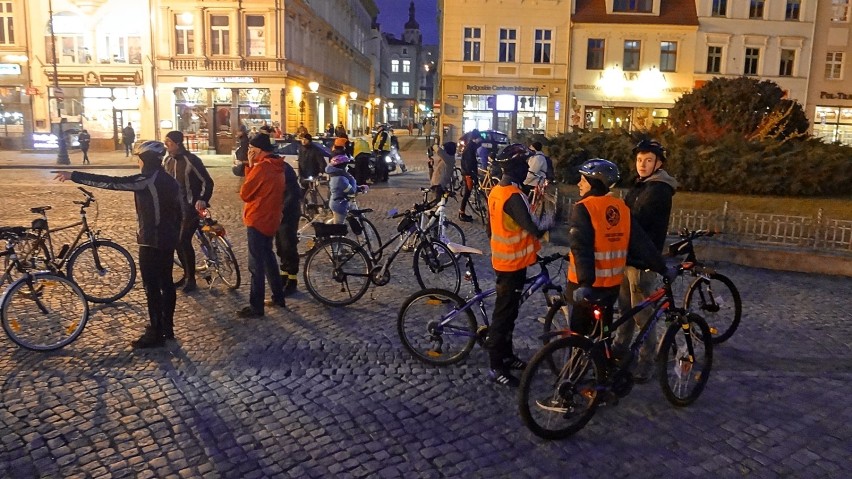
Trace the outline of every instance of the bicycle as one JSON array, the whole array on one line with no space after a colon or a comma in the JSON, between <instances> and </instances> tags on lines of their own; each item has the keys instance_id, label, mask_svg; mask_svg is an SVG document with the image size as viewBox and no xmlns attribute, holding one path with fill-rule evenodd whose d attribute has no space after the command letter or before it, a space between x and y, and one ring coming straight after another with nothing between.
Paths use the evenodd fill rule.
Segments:
<instances>
[{"instance_id":1,"label":"bicycle","mask_svg":"<svg viewBox=\"0 0 852 479\"><path fill-rule=\"evenodd\" d=\"M374 212L372 208L359 209L355 200L355 195L350 198L349 208L346 218L347 223L352 232L359 238L359 243L368 251L376 262L381 258L382 252L380 248L381 244L381 237L376 227L364 214ZM311 233L313 227L311 218L301 214L297 231L298 251L300 257L306 257L308 253L312 250L317 243L317 235Z\"/></svg>"},{"instance_id":2,"label":"bicycle","mask_svg":"<svg viewBox=\"0 0 852 479\"><path fill-rule=\"evenodd\" d=\"M6 241L5 251L0 254L6 261L5 276L9 276L13 269L22 275L8 286L0 299L0 319L4 332L15 344L27 349L39 351L50 351L64 347L78 338L84 329L89 317L89 308L83 292L78 285L66 277L47 271L32 272L31 265L26 265L17 254L15 247L21 241L34 239L25 227L0 227L0 240Z\"/></svg>"},{"instance_id":3,"label":"bicycle","mask_svg":"<svg viewBox=\"0 0 852 479\"><path fill-rule=\"evenodd\" d=\"M742 304L739 292L731 279L697 260L694 249L693 240L700 237L711 237L716 233L704 230L689 231L685 227L679 234L681 239L669 246L670 255L675 256L685 255L684 264L684 272L689 274L695 278L686 291L683 302L685 309L689 310L694 307L699 313L707 317L714 344L720 344L729 339L736 331L740 323L742 312Z\"/></svg>"},{"instance_id":4,"label":"bicycle","mask_svg":"<svg viewBox=\"0 0 852 479\"><path fill-rule=\"evenodd\" d=\"M346 237L346 225L327 225L314 222L319 242L306 257L303 275L305 284L310 294L322 303L331 306L341 306L354 303L364 295L371 282L377 286L384 286L390 282L390 267L409 237L415 236L417 240L414 251L413 270L416 280L422 289L438 285L449 285L455 293L459 290L461 279L460 270L454 254L444 243L432 239L420 229L416 216L425 209L424 205L417 205L402 213L391 212L391 218L401 218L396 234L379 248L382 252L396 242L396 246L380 264L357 242Z\"/></svg>"},{"instance_id":5,"label":"bicycle","mask_svg":"<svg viewBox=\"0 0 852 479\"><path fill-rule=\"evenodd\" d=\"M471 281L474 294L467 302L454 292L443 289L427 289L413 294L404 301L398 313L397 330L402 343L406 350L417 359L431 365L442 366L454 364L466 358L477 343L483 346L490 324L484 300L497 294L495 289L481 290L472 259L473 254L482 254L481 250L451 243L452 250L466 258L465 281ZM526 278L521 304L527 301L536 291L541 290L548 308L549 324L553 325L553 318L558 318L556 311L567 308L562 298L562 287L554 284L546 266L557 260L566 260L565 254L557 253L549 256L536 258L541 272ZM474 311L478 311L483 320L481 326ZM566 322L560 326L567 327L567 312L565 313Z\"/></svg>"},{"instance_id":6,"label":"bicycle","mask_svg":"<svg viewBox=\"0 0 852 479\"><path fill-rule=\"evenodd\" d=\"M120 299L132 289L136 279L136 265L130 253L122 246L109 239L100 237L100 230L93 231L89 224L86 211L95 201L94 195L82 187L77 187L85 196L84 201L72 201L79 206L80 221L57 228L50 228L46 212L50 210L52 206L42 206L30 208L31 213L42 215L33 221L31 227L33 235L26 240L21 250L22 265L31 265L31 269L48 270L58 274L66 269L66 276L81 287L87 300L96 303L109 303ZM55 254L53 234L80 226L80 228L73 242L63 244ZM12 280L11 273L7 272L0 283Z\"/></svg>"},{"instance_id":7,"label":"bicycle","mask_svg":"<svg viewBox=\"0 0 852 479\"><path fill-rule=\"evenodd\" d=\"M199 219L199 226L194 233L193 240L201 254L196 254L196 275L200 275L208 284L211 289L218 279L231 290L239 288L241 281L241 274L237 260L224 226L212 217L209 207L197 212ZM176 273L174 279L178 281L183 278L184 268L177 254L175 254Z\"/></svg>"},{"instance_id":8,"label":"bicycle","mask_svg":"<svg viewBox=\"0 0 852 479\"><path fill-rule=\"evenodd\" d=\"M423 192L423 203L424 209L418 216L418 221L421 230L426 232L433 239L447 244L451 243L462 244L466 243L465 233L460 226L446 218L446 205L453 192L444 192L439 199L429 200L429 195L433 190L430 188L420 188L422 194ZM412 251L414 248L415 237L411 237L404 247L403 251Z\"/></svg>"},{"instance_id":9,"label":"bicycle","mask_svg":"<svg viewBox=\"0 0 852 479\"><path fill-rule=\"evenodd\" d=\"M323 218L330 215L329 202L322 194L320 186L327 183L327 178L322 174L317 177L309 177L303 181L303 186L304 190L301 205L301 214L307 217L312 221L318 218Z\"/></svg>"},{"instance_id":10,"label":"bicycle","mask_svg":"<svg viewBox=\"0 0 852 479\"><path fill-rule=\"evenodd\" d=\"M533 357L522 375L519 388L519 410L523 423L537 436L547 439L559 439L567 437L582 429L593 416L604 395L613 394L616 398L624 397L632 390L634 379L629 371L636 359L640 348L661 318L668 324L659 347L656 359L659 383L666 399L675 406L682 407L692 404L700 395L709 379L713 355L712 338L706 322L698 315L676 307L670 283L664 279L663 286L638 305L625 312L610 327L607 323L612 311L607 311L595 298L589 301L595 320L589 335L566 328L551 330L543 336L545 340L550 339ZM613 331L646 308L653 308L653 313L631 345L625 358L615 361L611 348Z\"/></svg>"}]
</instances>

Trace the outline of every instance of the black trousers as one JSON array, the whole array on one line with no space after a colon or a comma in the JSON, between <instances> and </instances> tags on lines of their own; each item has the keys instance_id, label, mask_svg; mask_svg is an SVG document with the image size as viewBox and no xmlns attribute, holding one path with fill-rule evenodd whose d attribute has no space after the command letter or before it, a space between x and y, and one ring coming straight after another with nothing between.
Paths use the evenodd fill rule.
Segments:
<instances>
[{"instance_id":1,"label":"black trousers","mask_svg":"<svg viewBox=\"0 0 852 479\"><path fill-rule=\"evenodd\" d=\"M199 218L193 207L187 211L183 211L183 216L177 250L178 257L183 267L186 282L195 282L195 271L196 263L195 251L192 242L192 238L199 226Z\"/></svg>"},{"instance_id":2,"label":"black trousers","mask_svg":"<svg viewBox=\"0 0 852 479\"><path fill-rule=\"evenodd\" d=\"M277 254L279 258L281 271L289 276L294 276L298 273L299 265L299 259L297 247L298 238L297 233L299 218L298 212L291 215L285 214L276 235L275 240Z\"/></svg>"},{"instance_id":3,"label":"black trousers","mask_svg":"<svg viewBox=\"0 0 852 479\"><path fill-rule=\"evenodd\" d=\"M81 147L81 150L83 154L82 163L84 164L88 164L90 163L88 155L88 151L89 149L90 148L86 147L85 148Z\"/></svg>"},{"instance_id":4,"label":"black trousers","mask_svg":"<svg viewBox=\"0 0 852 479\"><path fill-rule=\"evenodd\" d=\"M139 246L139 267L146 296L151 329L160 334L173 333L173 322L176 299L176 291L172 277L174 250L165 250L147 246Z\"/></svg>"},{"instance_id":5,"label":"black trousers","mask_svg":"<svg viewBox=\"0 0 852 479\"><path fill-rule=\"evenodd\" d=\"M478 181L476 176L466 175L463 178L463 184L464 190L460 204L460 213L466 213L466 209L470 198L473 186L473 181Z\"/></svg>"},{"instance_id":6,"label":"black trousers","mask_svg":"<svg viewBox=\"0 0 852 479\"><path fill-rule=\"evenodd\" d=\"M385 157L389 154L389 151L380 151L375 152L376 159L375 166L375 182L384 182L388 181L389 175L388 167L385 161Z\"/></svg>"},{"instance_id":7,"label":"black trousers","mask_svg":"<svg viewBox=\"0 0 852 479\"><path fill-rule=\"evenodd\" d=\"M485 343L486 348L488 349L491 369L499 370L504 368L504 360L513 356L512 338L516 320L518 316L519 308L526 276L526 268L513 272L496 272L496 296L492 320Z\"/></svg>"}]
</instances>

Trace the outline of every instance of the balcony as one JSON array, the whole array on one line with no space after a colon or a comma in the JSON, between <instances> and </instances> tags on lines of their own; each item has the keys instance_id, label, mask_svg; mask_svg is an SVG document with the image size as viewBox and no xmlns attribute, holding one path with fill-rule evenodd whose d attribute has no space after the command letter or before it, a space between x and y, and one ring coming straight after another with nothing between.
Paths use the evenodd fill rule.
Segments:
<instances>
[{"instance_id":1,"label":"balcony","mask_svg":"<svg viewBox=\"0 0 852 479\"><path fill-rule=\"evenodd\" d=\"M205 71L214 72L275 72L284 71L284 61L272 58L248 58L242 59L237 57L215 58L193 57L170 57L170 58L158 58L158 67L165 70L178 71L192 71L201 72Z\"/></svg>"}]
</instances>

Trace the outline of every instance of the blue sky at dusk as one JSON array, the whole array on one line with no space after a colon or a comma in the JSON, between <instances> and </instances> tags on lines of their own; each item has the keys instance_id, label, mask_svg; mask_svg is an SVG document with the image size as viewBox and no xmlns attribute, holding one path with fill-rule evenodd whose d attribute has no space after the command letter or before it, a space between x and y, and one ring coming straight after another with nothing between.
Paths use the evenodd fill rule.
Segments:
<instances>
[{"instance_id":1,"label":"blue sky at dusk","mask_svg":"<svg viewBox=\"0 0 852 479\"><path fill-rule=\"evenodd\" d=\"M404 25L408 19L410 0L374 0L380 11L379 18L382 32L391 33L400 39L404 30ZM424 44L438 44L437 19L437 0L415 0L415 19L420 25Z\"/></svg>"}]
</instances>

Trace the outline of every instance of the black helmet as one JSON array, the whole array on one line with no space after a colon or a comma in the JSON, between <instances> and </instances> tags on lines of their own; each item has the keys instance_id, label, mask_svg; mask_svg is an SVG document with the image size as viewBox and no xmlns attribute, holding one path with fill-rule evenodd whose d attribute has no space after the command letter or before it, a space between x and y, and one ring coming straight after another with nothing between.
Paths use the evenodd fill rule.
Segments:
<instances>
[{"instance_id":1,"label":"black helmet","mask_svg":"<svg viewBox=\"0 0 852 479\"><path fill-rule=\"evenodd\" d=\"M151 157L156 156L160 158L164 157L167 151L165 146L162 142L154 140L148 140L136 146L133 151L134 155L142 156L143 154L147 157Z\"/></svg>"},{"instance_id":2,"label":"black helmet","mask_svg":"<svg viewBox=\"0 0 852 479\"><path fill-rule=\"evenodd\" d=\"M501 162L523 161L525 164L527 160L532 154L532 151L524 145L518 143L514 143L504 148L496 157L496 161Z\"/></svg>"},{"instance_id":3,"label":"black helmet","mask_svg":"<svg viewBox=\"0 0 852 479\"><path fill-rule=\"evenodd\" d=\"M655 154L658 160L662 162L666 162L666 155L665 157L666 149L657 141L653 140L643 139L633 148L632 153L634 157L639 153L643 153L650 152Z\"/></svg>"},{"instance_id":4,"label":"black helmet","mask_svg":"<svg viewBox=\"0 0 852 479\"><path fill-rule=\"evenodd\" d=\"M588 179L595 179L608 188L612 188L620 179L618 167L613 163L607 160L596 158L587 161L580 166L578 172Z\"/></svg>"}]
</instances>

